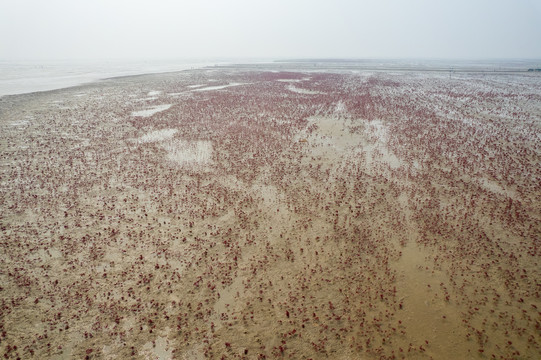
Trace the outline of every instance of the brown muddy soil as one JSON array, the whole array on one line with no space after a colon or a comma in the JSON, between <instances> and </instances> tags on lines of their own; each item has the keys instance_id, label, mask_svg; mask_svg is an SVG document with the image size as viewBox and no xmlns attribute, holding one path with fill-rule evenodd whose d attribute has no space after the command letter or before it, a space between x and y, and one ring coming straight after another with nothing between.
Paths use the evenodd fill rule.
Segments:
<instances>
[{"instance_id":1,"label":"brown muddy soil","mask_svg":"<svg viewBox=\"0 0 541 360\"><path fill-rule=\"evenodd\" d=\"M535 359L541 357L541 77L531 74L457 74L452 78L436 72L287 72L242 69L213 69L115 79L70 89L0 98L0 355L6 358L175 359L221 358L234 359L290 358L295 359L486 359Z\"/></svg>"}]
</instances>

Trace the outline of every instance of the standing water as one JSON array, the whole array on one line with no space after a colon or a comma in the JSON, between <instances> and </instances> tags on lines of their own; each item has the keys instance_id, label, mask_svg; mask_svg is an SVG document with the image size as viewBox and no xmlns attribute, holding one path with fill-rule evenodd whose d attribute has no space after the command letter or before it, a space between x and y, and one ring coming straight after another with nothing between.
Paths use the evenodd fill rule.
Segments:
<instances>
[{"instance_id":1,"label":"standing water","mask_svg":"<svg viewBox=\"0 0 541 360\"><path fill-rule=\"evenodd\" d=\"M220 61L206 59L192 60L123 61L118 60L112 61L25 61L20 62L10 61L0 61L0 96L52 90L78 85L112 77L178 71L215 65Z\"/></svg>"}]
</instances>

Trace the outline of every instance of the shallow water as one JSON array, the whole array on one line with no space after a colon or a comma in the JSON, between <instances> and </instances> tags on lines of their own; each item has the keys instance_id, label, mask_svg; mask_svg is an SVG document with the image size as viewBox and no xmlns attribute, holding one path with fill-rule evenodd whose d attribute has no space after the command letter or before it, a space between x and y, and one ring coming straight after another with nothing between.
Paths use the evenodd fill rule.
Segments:
<instances>
[{"instance_id":1,"label":"shallow water","mask_svg":"<svg viewBox=\"0 0 541 360\"><path fill-rule=\"evenodd\" d=\"M215 65L219 61L203 60L175 60L138 61L44 61L0 62L0 96L52 90L79 85L107 78L132 75L178 71Z\"/></svg>"}]
</instances>

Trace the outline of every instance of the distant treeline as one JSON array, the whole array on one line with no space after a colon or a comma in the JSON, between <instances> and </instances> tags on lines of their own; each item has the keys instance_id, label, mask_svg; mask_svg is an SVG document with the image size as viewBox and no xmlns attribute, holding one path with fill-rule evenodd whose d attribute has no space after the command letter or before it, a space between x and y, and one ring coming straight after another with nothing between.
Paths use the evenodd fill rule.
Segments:
<instances>
[{"instance_id":1,"label":"distant treeline","mask_svg":"<svg viewBox=\"0 0 541 360\"><path fill-rule=\"evenodd\" d=\"M541 72L541 68L531 68L527 70L530 72L535 72L533 71L537 72Z\"/></svg>"}]
</instances>

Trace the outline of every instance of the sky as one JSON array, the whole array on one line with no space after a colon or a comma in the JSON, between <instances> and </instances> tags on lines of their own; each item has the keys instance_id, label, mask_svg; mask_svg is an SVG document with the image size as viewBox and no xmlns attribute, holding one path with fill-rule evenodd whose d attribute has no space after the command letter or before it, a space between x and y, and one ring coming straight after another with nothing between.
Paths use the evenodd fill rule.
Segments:
<instances>
[{"instance_id":1,"label":"sky","mask_svg":"<svg viewBox=\"0 0 541 360\"><path fill-rule=\"evenodd\" d=\"M185 59L220 58L363 58L472 59L541 58L541 0L348 0L150 0L0 0L0 60Z\"/></svg>"}]
</instances>

